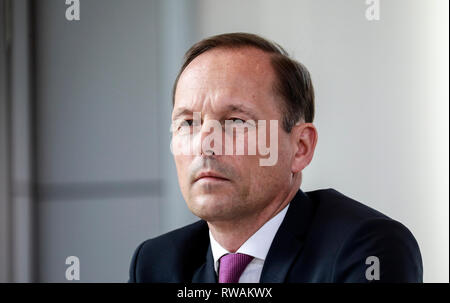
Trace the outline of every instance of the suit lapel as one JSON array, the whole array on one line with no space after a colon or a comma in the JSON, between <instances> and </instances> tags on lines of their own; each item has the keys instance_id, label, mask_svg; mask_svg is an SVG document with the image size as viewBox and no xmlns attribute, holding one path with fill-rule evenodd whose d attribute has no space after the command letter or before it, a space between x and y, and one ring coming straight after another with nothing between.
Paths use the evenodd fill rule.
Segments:
<instances>
[{"instance_id":1,"label":"suit lapel","mask_svg":"<svg viewBox=\"0 0 450 303\"><path fill-rule=\"evenodd\" d=\"M313 214L313 204L303 191L299 190L294 198L291 202L287 213L275 236L270 248L262 270L260 281L262 283L280 283L284 282L289 270L299 254L304 244L304 240Z\"/></svg>"},{"instance_id":2,"label":"suit lapel","mask_svg":"<svg viewBox=\"0 0 450 303\"><path fill-rule=\"evenodd\" d=\"M206 262L202 264L198 270L194 273L192 280L193 283L217 283L217 277L214 268L214 262L212 254L211 246L209 244L207 251L206 258Z\"/></svg>"}]
</instances>

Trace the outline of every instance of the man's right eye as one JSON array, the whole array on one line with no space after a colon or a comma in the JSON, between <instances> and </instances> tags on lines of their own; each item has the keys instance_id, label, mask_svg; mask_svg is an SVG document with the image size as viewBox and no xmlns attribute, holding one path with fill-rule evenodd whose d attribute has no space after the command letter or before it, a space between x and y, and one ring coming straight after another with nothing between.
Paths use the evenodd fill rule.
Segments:
<instances>
[{"instance_id":1,"label":"man's right eye","mask_svg":"<svg viewBox=\"0 0 450 303\"><path fill-rule=\"evenodd\" d=\"M193 120L191 119L187 119L185 120L181 120L179 123L177 128L178 130L190 128L192 125L193 127Z\"/></svg>"},{"instance_id":2,"label":"man's right eye","mask_svg":"<svg viewBox=\"0 0 450 303\"><path fill-rule=\"evenodd\" d=\"M178 128L184 127L187 126L192 126L193 122L192 118L191 120L187 119L188 120L178 120L177 122Z\"/></svg>"},{"instance_id":3,"label":"man's right eye","mask_svg":"<svg viewBox=\"0 0 450 303\"><path fill-rule=\"evenodd\" d=\"M179 132L190 132L192 128L199 125L199 121L198 121L194 119L179 119L173 122L174 127L174 131Z\"/></svg>"}]
</instances>

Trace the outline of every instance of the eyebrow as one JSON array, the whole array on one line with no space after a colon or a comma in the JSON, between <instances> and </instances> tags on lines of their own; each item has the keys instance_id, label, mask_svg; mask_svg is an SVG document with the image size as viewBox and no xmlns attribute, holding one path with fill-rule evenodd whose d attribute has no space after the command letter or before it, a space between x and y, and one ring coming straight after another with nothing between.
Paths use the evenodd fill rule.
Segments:
<instances>
[{"instance_id":1,"label":"eyebrow","mask_svg":"<svg viewBox=\"0 0 450 303\"><path fill-rule=\"evenodd\" d=\"M177 120L177 118L183 115L187 115L192 114L192 111L190 109L183 107L178 109L174 112L172 120L173 118L173 120Z\"/></svg>"},{"instance_id":2,"label":"eyebrow","mask_svg":"<svg viewBox=\"0 0 450 303\"><path fill-rule=\"evenodd\" d=\"M226 107L226 110L231 112L235 112L244 114L250 117L250 119L256 121L258 120L256 116L252 111L252 110L245 106L240 104L236 105L237 104L231 104Z\"/></svg>"},{"instance_id":3,"label":"eyebrow","mask_svg":"<svg viewBox=\"0 0 450 303\"><path fill-rule=\"evenodd\" d=\"M223 111L238 113L241 113L246 115L250 117L251 120L257 121L258 120L255 114L247 107L241 104L231 104L227 106L226 106ZM187 115L191 115L193 112L189 109L185 107L181 107L174 111L173 118L173 120L177 120L180 116Z\"/></svg>"}]
</instances>

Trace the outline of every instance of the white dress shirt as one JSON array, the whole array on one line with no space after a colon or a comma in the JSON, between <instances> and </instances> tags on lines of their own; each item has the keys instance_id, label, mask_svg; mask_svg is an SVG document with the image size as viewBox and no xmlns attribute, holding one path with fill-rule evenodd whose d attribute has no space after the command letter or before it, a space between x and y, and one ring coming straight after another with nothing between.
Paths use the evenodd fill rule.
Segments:
<instances>
[{"instance_id":1,"label":"white dress shirt","mask_svg":"<svg viewBox=\"0 0 450 303\"><path fill-rule=\"evenodd\" d=\"M236 252L252 256L254 258L247 266L239 279L239 283L259 283L261 274L266 257L273 240L285 216L289 206L289 203L285 208L267 222L245 242L242 245ZM217 276L218 274L219 260L222 256L230 253L217 242L209 230L209 235L214 262L214 268Z\"/></svg>"}]
</instances>

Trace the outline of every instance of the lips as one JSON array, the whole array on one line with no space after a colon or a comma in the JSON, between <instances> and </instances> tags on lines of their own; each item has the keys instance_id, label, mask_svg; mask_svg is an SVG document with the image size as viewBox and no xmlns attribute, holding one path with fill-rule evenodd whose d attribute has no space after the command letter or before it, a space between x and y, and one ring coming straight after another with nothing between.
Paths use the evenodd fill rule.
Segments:
<instances>
[{"instance_id":1,"label":"lips","mask_svg":"<svg viewBox=\"0 0 450 303\"><path fill-rule=\"evenodd\" d=\"M200 180L217 181L230 181L227 178L215 172L209 171L205 171L207 172L200 172L195 178L194 182L196 182Z\"/></svg>"}]
</instances>

